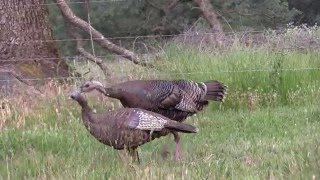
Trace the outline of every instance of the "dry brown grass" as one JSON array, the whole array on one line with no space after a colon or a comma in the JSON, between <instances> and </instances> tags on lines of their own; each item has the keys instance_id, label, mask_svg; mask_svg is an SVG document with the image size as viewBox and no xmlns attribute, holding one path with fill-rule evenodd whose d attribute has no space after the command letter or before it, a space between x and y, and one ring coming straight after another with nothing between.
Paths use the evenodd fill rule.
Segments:
<instances>
[{"instance_id":1,"label":"dry brown grass","mask_svg":"<svg viewBox=\"0 0 320 180\"><path fill-rule=\"evenodd\" d=\"M54 110L58 118L63 115L61 113L65 107L76 106L75 102L71 101L70 96L71 92L78 87L70 83L63 83L53 80L52 80L37 88L39 91L35 93L30 92L25 93L23 88L13 87L13 95L0 98L0 130L4 128L7 125L13 125L17 128L20 128L24 126L26 121L26 117L27 117L33 114L39 114L39 119L41 119L40 115L44 105L50 104ZM86 95L90 103L94 109L99 108L103 105L103 108L109 110L113 110L121 106L120 102L116 100L105 97L105 96L97 91L92 91L91 93L87 93ZM79 84L80 82L76 83Z\"/></svg>"},{"instance_id":2,"label":"dry brown grass","mask_svg":"<svg viewBox=\"0 0 320 180\"><path fill-rule=\"evenodd\" d=\"M45 103L50 102L54 99L57 99L58 96L66 96L70 90L72 86L68 84L62 84L55 81L50 81L42 86L38 87L41 93L38 92L33 94L30 90L26 93L24 88L17 87L13 87L13 92L11 96L7 96L0 99L0 104L2 104L2 108L0 112L0 129L4 128L6 124L13 124L16 128L20 128L24 126L25 122L27 116L33 113L38 110L41 110L41 106ZM57 100L58 104L51 104L56 107L64 107Z\"/></svg>"}]
</instances>

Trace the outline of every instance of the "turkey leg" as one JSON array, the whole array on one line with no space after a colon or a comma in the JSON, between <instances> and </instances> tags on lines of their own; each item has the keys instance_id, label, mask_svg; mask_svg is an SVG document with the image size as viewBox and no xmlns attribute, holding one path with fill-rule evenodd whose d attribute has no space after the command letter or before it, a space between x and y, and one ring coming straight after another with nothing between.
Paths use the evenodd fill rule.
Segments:
<instances>
[{"instance_id":1,"label":"turkey leg","mask_svg":"<svg viewBox=\"0 0 320 180\"><path fill-rule=\"evenodd\" d=\"M180 138L177 132L172 132L172 134L173 134L176 145L175 154L175 160L178 161L180 160Z\"/></svg>"}]
</instances>

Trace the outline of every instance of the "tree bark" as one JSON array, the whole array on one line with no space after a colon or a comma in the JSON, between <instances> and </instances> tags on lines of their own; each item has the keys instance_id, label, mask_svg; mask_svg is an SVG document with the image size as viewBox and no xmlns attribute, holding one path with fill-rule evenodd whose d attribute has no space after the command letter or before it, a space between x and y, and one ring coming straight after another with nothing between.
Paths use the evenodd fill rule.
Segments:
<instances>
[{"instance_id":1,"label":"tree bark","mask_svg":"<svg viewBox=\"0 0 320 180\"><path fill-rule=\"evenodd\" d=\"M118 46L107 39L100 32L95 29L89 24L75 15L69 7L64 0L55 0L55 1L60 9L64 17L70 21L70 23L79 28L85 32L92 35L93 40L104 48L131 61L136 64L147 66L145 65L152 66L146 63L141 61L139 57L133 52L126 49Z\"/></svg>"},{"instance_id":2,"label":"tree bark","mask_svg":"<svg viewBox=\"0 0 320 180\"><path fill-rule=\"evenodd\" d=\"M19 77L20 81L32 85L36 84L38 81L25 80L28 79L58 77L70 77L69 69L66 63L60 59L53 37L49 22L47 6L43 5L46 1L42 0L1 0L0 5L0 72L8 71L16 77Z\"/></svg>"}]
</instances>

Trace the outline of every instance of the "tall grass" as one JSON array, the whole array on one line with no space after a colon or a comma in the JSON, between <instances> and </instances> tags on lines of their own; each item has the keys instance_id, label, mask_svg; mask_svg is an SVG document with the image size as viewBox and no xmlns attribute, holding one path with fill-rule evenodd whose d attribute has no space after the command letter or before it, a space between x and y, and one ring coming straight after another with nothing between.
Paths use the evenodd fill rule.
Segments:
<instances>
[{"instance_id":1,"label":"tall grass","mask_svg":"<svg viewBox=\"0 0 320 180\"><path fill-rule=\"evenodd\" d=\"M249 95L255 96L258 105L263 106L278 103L285 105L295 103L302 103L316 100L319 95L320 81L320 54L317 52L311 52L307 53L298 51L288 52L281 51L279 52L266 49L254 49L234 47L223 53L206 50L200 51L191 47L185 46L169 45L166 50L165 59L165 63L160 65L160 69L166 73L172 74L173 78L184 78L199 81L204 81L217 78L229 86L229 95L225 104L226 107L240 108L246 105Z\"/></svg>"},{"instance_id":2,"label":"tall grass","mask_svg":"<svg viewBox=\"0 0 320 180\"><path fill-rule=\"evenodd\" d=\"M217 111L213 113L209 110L189 119L187 122L201 128L197 135L182 135L182 161L177 163L172 160L174 144L171 136L159 139L140 147L140 153L142 161L141 165L128 163L130 161L122 161L117 151L98 142L88 134L80 119L80 111L76 103L65 98L53 100L49 103L56 104L59 100L63 106L58 111L52 106L47 104L33 114L27 116L25 126L17 128L14 117L0 132L0 179L88 179L181 179L247 179L300 178L304 179L319 178L320 156L320 121L319 104L296 107L278 107L253 111L241 110L236 111L232 110ZM169 144L170 157L167 161L161 159L162 145Z\"/></svg>"}]
</instances>

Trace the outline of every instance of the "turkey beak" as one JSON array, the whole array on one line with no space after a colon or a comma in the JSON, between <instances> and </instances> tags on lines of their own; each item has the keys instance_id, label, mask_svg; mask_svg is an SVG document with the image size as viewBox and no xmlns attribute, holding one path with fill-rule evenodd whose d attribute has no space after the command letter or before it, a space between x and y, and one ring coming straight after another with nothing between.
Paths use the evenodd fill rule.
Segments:
<instances>
[{"instance_id":1,"label":"turkey beak","mask_svg":"<svg viewBox=\"0 0 320 180\"><path fill-rule=\"evenodd\" d=\"M80 95L80 92L79 91L75 91L70 94L70 98L75 99Z\"/></svg>"}]
</instances>

